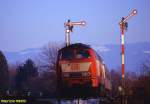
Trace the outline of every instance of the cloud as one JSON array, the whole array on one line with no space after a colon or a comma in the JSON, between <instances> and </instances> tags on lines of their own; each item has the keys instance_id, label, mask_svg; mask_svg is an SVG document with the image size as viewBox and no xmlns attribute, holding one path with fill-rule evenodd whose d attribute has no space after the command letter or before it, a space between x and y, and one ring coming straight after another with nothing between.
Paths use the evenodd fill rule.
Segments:
<instances>
[{"instance_id":1,"label":"cloud","mask_svg":"<svg viewBox=\"0 0 150 104\"><path fill-rule=\"evenodd\" d=\"M30 54L35 53L36 54L41 52L41 50L39 49L28 49L18 52L20 55Z\"/></svg>"},{"instance_id":2,"label":"cloud","mask_svg":"<svg viewBox=\"0 0 150 104\"><path fill-rule=\"evenodd\" d=\"M92 45L92 48L97 51L104 52L110 51L110 49L104 46L96 45Z\"/></svg>"},{"instance_id":3,"label":"cloud","mask_svg":"<svg viewBox=\"0 0 150 104\"><path fill-rule=\"evenodd\" d=\"M150 51L143 51L143 53L148 54L150 54Z\"/></svg>"}]
</instances>

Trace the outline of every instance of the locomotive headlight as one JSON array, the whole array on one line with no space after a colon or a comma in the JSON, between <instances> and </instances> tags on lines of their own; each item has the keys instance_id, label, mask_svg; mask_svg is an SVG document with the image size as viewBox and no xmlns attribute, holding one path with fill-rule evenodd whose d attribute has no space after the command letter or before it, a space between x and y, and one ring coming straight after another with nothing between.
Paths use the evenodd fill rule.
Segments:
<instances>
[{"instance_id":1,"label":"locomotive headlight","mask_svg":"<svg viewBox=\"0 0 150 104\"><path fill-rule=\"evenodd\" d=\"M69 77L69 73L63 73L64 78L65 77Z\"/></svg>"},{"instance_id":2,"label":"locomotive headlight","mask_svg":"<svg viewBox=\"0 0 150 104\"><path fill-rule=\"evenodd\" d=\"M86 77L90 76L90 72L82 72L82 76L85 77Z\"/></svg>"}]
</instances>

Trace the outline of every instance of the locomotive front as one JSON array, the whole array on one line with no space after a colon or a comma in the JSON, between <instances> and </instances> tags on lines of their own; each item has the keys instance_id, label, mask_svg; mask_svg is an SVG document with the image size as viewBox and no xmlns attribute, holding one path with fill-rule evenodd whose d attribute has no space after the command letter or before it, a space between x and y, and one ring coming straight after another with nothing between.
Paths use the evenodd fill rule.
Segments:
<instances>
[{"instance_id":1,"label":"locomotive front","mask_svg":"<svg viewBox=\"0 0 150 104\"><path fill-rule=\"evenodd\" d=\"M91 48L87 45L81 44L72 44L72 45L65 47L59 50L57 60L57 86L60 91L64 91L65 93L69 90L70 92L69 88L74 90L75 89L77 88L85 90L85 92L89 91L99 93L106 90L111 90L111 87L109 74L107 69L100 56ZM79 91L78 89L77 91Z\"/></svg>"},{"instance_id":2,"label":"locomotive front","mask_svg":"<svg viewBox=\"0 0 150 104\"><path fill-rule=\"evenodd\" d=\"M82 86L92 86L92 79L91 81L92 74L91 69L93 61L92 56L92 51L89 47L85 46L81 46L80 45L76 46L71 46L64 48L59 51L57 65L58 66L57 68L58 84L62 84L59 86L64 87Z\"/></svg>"}]
</instances>

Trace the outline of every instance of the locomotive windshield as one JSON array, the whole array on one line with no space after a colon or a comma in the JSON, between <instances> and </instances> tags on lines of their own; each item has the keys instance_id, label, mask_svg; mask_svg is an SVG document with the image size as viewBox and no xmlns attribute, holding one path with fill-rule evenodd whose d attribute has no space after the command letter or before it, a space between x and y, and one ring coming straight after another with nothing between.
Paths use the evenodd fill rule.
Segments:
<instances>
[{"instance_id":1,"label":"locomotive windshield","mask_svg":"<svg viewBox=\"0 0 150 104\"><path fill-rule=\"evenodd\" d=\"M76 53L75 58L79 59L84 58L90 58L90 55L88 51L86 50L77 50Z\"/></svg>"},{"instance_id":2,"label":"locomotive windshield","mask_svg":"<svg viewBox=\"0 0 150 104\"><path fill-rule=\"evenodd\" d=\"M73 59L77 59L90 58L90 55L88 50L85 50L81 49L83 50L79 49L81 50L77 49L73 49L71 50L66 50L62 51L60 55L60 59L69 60Z\"/></svg>"},{"instance_id":3,"label":"locomotive windshield","mask_svg":"<svg viewBox=\"0 0 150 104\"><path fill-rule=\"evenodd\" d=\"M61 58L62 59L72 59L74 56L74 52L71 50L67 50L63 51L61 55L62 55Z\"/></svg>"}]
</instances>

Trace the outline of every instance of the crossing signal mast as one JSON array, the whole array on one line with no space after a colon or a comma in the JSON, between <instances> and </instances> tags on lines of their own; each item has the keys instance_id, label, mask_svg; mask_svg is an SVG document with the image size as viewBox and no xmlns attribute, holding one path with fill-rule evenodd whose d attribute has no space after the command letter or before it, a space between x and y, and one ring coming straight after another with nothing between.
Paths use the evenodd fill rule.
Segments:
<instances>
[{"instance_id":1,"label":"crossing signal mast","mask_svg":"<svg viewBox=\"0 0 150 104\"><path fill-rule=\"evenodd\" d=\"M124 34L128 27L128 25L127 21L131 18L137 14L137 10L136 9L132 10L132 12L126 17L122 17L121 21L119 23L120 28L121 32L121 56L122 70L122 86L124 90L125 88L125 79L124 81L125 77L125 49L124 45L125 41L124 37L125 35Z\"/></svg>"},{"instance_id":2,"label":"crossing signal mast","mask_svg":"<svg viewBox=\"0 0 150 104\"><path fill-rule=\"evenodd\" d=\"M70 44L70 34L73 30L73 27L76 26L85 26L86 24L86 22L84 21L75 22L71 22L69 19L65 24L64 22L64 25L66 29L66 40L65 38L66 42L66 46L69 46Z\"/></svg>"}]
</instances>

